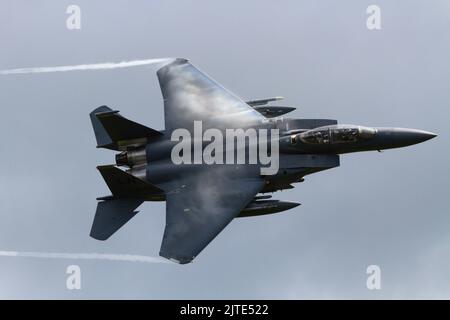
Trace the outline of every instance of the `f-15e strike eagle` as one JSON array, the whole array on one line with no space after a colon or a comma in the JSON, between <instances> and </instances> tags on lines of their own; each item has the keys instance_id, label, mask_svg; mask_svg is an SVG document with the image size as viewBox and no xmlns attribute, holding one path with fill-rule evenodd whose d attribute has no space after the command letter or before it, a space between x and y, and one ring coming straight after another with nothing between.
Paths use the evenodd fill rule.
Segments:
<instances>
[{"instance_id":1,"label":"f-15e strike eagle","mask_svg":"<svg viewBox=\"0 0 450 320\"><path fill-rule=\"evenodd\" d=\"M276 200L263 194L293 188L292 184L303 181L304 176L339 166L339 155L352 152L378 150L408 146L428 140L436 136L432 133L413 129L391 128L377 128L354 125L339 125L336 120L322 119L288 119L281 116L296 108L269 105L274 101L283 99L279 97L245 102L200 71L185 59L175 59L158 70L157 74L164 101L165 130L158 131L124 118L116 111L104 106L95 109L90 115L98 147L118 151L115 165L103 165L97 167L111 191L111 195L98 198L98 204L90 235L97 240L106 240L137 213L136 209L145 201L166 201L166 224L160 251L161 256L181 264L189 263L235 218L270 214L283 211L296 207L298 203Z\"/></svg>"}]
</instances>

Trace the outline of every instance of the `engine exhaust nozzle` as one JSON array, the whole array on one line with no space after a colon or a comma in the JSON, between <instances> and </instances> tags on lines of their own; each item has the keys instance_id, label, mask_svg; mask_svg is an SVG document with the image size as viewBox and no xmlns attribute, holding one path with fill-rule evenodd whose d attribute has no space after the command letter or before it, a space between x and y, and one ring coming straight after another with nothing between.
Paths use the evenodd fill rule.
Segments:
<instances>
[{"instance_id":1,"label":"engine exhaust nozzle","mask_svg":"<svg viewBox=\"0 0 450 320\"><path fill-rule=\"evenodd\" d=\"M146 151L145 148L140 148L142 149L128 150L115 155L116 165L119 166L127 166L131 168L133 166L145 164L147 161Z\"/></svg>"}]
</instances>

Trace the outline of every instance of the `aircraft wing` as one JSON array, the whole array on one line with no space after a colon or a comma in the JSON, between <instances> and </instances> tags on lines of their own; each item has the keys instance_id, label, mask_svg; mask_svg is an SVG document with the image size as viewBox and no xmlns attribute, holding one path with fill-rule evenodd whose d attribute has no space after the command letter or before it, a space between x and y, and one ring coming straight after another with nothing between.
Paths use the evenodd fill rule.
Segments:
<instances>
[{"instance_id":1,"label":"aircraft wing","mask_svg":"<svg viewBox=\"0 0 450 320\"><path fill-rule=\"evenodd\" d=\"M235 166L225 165L220 167L212 167L171 183L165 186L166 191L166 224L160 252L161 256L181 264L191 262L248 204L262 188L265 182L259 177L248 177L240 178L233 175L232 170L237 171Z\"/></svg>"},{"instance_id":2,"label":"aircraft wing","mask_svg":"<svg viewBox=\"0 0 450 320\"><path fill-rule=\"evenodd\" d=\"M191 64L185 59L177 59L174 61L159 69L157 73L164 101L165 117L165 127L166 131L171 131L178 128L184 128L192 131L194 120L202 121L203 128L207 127L220 129L225 128L243 128L265 120L265 117L251 107L238 97L223 87Z\"/></svg>"}]
</instances>

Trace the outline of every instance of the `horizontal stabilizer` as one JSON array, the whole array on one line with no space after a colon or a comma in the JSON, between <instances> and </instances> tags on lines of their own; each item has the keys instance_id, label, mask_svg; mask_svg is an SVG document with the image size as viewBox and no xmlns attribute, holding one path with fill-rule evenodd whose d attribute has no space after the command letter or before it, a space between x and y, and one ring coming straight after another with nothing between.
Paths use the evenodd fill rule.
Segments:
<instances>
[{"instance_id":1,"label":"horizontal stabilizer","mask_svg":"<svg viewBox=\"0 0 450 320\"><path fill-rule=\"evenodd\" d=\"M106 240L139 212L134 210L144 201L137 199L114 199L103 201L98 203L96 212L90 234L91 237L100 240Z\"/></svg>"},{"instance_id":2,"label":"horizontal stabilizer","mask_svg":"<svg viewBox=\"0 0 450 320\"><path fill-rule=\"evenodd\" d=\"M90 113L90 117L95 134L98 148L105 148L113 150L124 150L128 147L134 147L146 144L148 141L163 135L160 132L140 124L127 119L121 116L118 111L110 109L106 106L101 106Z\"/></svg>"},{"instance_id":3,"label":"horizontal stabilizer","mask_svg":"<svg viewBox=\"0 0 450 320\"><path fill-rule=\"evenodd\" d=\"M164 193L161 189L118 168L112 165L97 166L97 168L100 172L109 188L115 198L139 198L145 200L151 200L150 197L157 195L163 195Z\"/></svg>"}]
</instances>

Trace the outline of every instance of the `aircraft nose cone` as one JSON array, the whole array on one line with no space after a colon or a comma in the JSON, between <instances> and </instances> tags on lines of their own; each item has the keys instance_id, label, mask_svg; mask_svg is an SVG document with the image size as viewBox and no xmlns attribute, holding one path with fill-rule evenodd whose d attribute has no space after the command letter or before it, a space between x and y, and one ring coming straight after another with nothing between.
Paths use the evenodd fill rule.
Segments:
<instances>
[{"instance_id":1,"label":"aircraft nose cone","mask_svg":"<svg viewBox=\"0 0 450 320\"><path fill-rule=\"evenodd\" d=\"M399 142L405 145L410 145L420 143L436 137L436 134L426 131L414 129L397 129L396 135Z\"/></svg>"},{"instance_id":2,"label":"aircraft nose cone","mask_svg":"<svg viewBox=\"0 0 450 320\"><path fill-rule=\"evenodd\" d=\"M431 132L423 131L421 133L422 137L421 140L422 138L421 142L429 140L437 136L437 134Z\"/></svg>"},{"instance_id":3,"label":"aircraft nose cone","mask_svg":"<svg viewBox=\"0 0 450 320\"><path fill-rule=\"evenodd\" d=\"M400 128L381 128L378 130L381 144L387 148L394 148L407 146L417 144L428 140L436 137L436 134L427 131L414 129Z\"/></svg>"}]
</instances>

